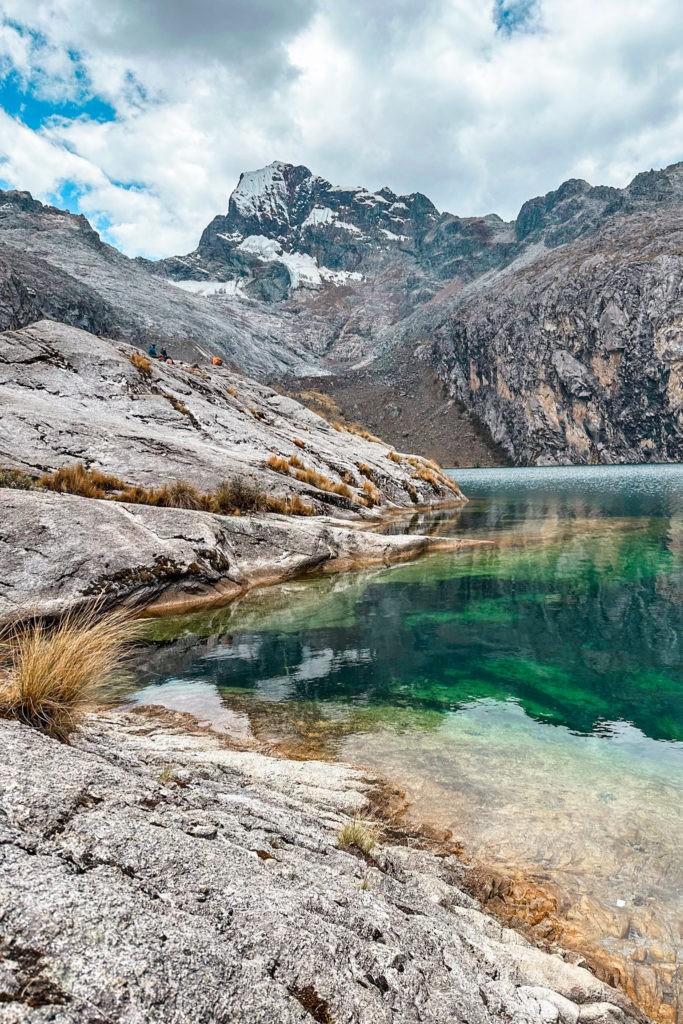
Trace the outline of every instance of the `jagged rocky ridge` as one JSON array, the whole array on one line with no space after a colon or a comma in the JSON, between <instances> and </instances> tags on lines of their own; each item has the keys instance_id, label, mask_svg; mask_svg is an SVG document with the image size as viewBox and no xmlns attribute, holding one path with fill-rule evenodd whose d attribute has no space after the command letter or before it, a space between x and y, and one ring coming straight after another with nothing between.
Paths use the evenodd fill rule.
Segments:
<instances>
[{"instance_id":1,"label":"jagged rocky ridge","mask_svg":"<svg viewBox=\"0 0 683 1024\"><path fill-rule=\"evenodd\" d=\"M683 164L638 175L626 189L593 187L577 179L523 205L516 220L507 224L496 216L462 218L439 212L425 196L334 186L304 168L278 162L242 175L225 214L214 217L193 253L157 262L128 260L101 241L84 220L38 204L25 193L4 193L0 213L0 323L18 327L42 314L140 344L155 336L185 355L221 352L242 368L263 375L331 374L341 380L362 367L364 383L375 378L383 391L400 394L405 364L422 360L425 374L437 376L447 392L442 414L452 417L454 436L464 409L483 425L513 461L521 463L652 461L682 458L680 283L682 271L678 233L683 221ZM376 413L362 388L354 404ZM392 440L402 435L400 411Z\"/></svg>"}]
</instances>

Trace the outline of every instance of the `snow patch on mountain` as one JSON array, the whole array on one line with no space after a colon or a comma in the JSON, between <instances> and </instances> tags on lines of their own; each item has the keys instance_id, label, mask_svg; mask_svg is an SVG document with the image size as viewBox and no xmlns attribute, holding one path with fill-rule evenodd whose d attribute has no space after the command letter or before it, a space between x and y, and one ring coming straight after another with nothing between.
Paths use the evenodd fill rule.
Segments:
<instances>
[{"instance_id":1,"label":"snow patch on mountain","mask_svg":"<svg viewBox=\"0 0 683 1024\"><path fill-rule=\"evenodd\" d=\"M292 288L306 287L317 288L325 282L335 285L340 285L352 280L357 281L362 280L362 273L343 271L319 266L315 257L299 252L287 252L277 240L260 235L247 236L236 248L240 251L252 256L262 262L279 262L287 268Z\"/></svg>"},{"instance_id":2,"label":"snow patch on mountain","mask_svg":"<svg viewBox=\"0 0 683 1024\"><path fill-rule=\"evenodd\" d=\"M358 235L358 236L362 235L362 231L357 227L349 222L341 221L337 221L336 226L345 230L352 234Z\"/></svg>"},{"instance_id":3,"label":"snow patch on mountain","mask_svg":"<svg viewBox=\"0 0 683 1024\"><path fill-rule=\"evenodd\" d=\"M220 295L230 297L237 297L243 295L243 280L216 281L208 280L199 281L187 279L188 280L169 280L169 283L188 292L205 297L215 295Z\"/></svg>"},{"instance_id":4,"label":"snow patch on mountain","mask_svg":"<svg viewBox=\"0 0 683 1024\"><path fill-rule=\"evenodd\" d=\"M276 259L283 254L283 247L277 240L261 235L250 235L243 239L241 243L235 247L237 250L254 256L259 259L265 261L271 261Z\"/></svg>"},{"instance_id":5,"label":"snow patch on mountain","mask_svg":"<svg viewBox=\"0 0 683 1024\"><path fill-rule=\"evenodd\" d=\"M315 206L302 223L302 227L315 226L321 224L326 224L331 223L335 220L337 215L333 210L328 207L321 207Z\"/></svg>"},{"instance_id":6,"label":"snow patch on mountain","mask_svg":"<svg viewBox=\"0 0 683 1024\"><path fill-rule=\"evenodd\" d=\"M397 234L387 229L381 228L380 231L388 240L401 242L408 241L408 236L403 234Z\"/></svg>"},{"instance_id":7,"label":"snow patch on mountain","mask_svg":"<svg viewBox=\"0 0 683 1024\"><path fill-rule=\"evenodd\" d=\"M334 270L324 267L320 267L319 272L322 279L327 282L338 286L346 284L351 281L358 282L363 280L363 274L356 272L340 270Z\"/></svg>"}]
</instances>

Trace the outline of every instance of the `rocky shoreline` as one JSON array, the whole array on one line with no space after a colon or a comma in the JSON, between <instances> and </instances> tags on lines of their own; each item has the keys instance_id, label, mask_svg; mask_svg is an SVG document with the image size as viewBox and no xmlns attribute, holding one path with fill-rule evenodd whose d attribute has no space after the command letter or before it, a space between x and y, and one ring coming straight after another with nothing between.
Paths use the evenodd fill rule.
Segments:
<instances>
[{"instance_id":1,"label":"rocky shoreline","mask_svg":"<svg viewBox=\"0 0 683 1024\"><path fill-rule=\"evenodd\" d=\"M340 1022L508 1022L625 1022L646 1020L623 995L598 980L571 957L542 952L483 912L465 890L467 868L453 856L437 854L414 843L378 842L367 855L340 846L340 831L351 819L368 812L376 781L343 765L284 760L198 727L185 716L148 709L144 712L112 711L89 717L68 747L15 722L0 722L1 936L0 999L7 1022L147 1021Z\"/></svg>"},{"instance_id":2,"label":"rocky shoreline","mask_svg":"<svg viewBox=\"0 0 683 1024\"><path fill-rule=\"evenodd\" d=\"M418 535L382 535L361 528L364 524L324 517L297 519L285 516L223 516L190 510L122 503L58 494L0 488L3 514L0 526L0 622L36 615L53 616L97 601L102 607L121 603L144 604L147 611L163 612L229 600L248 589L314 571L332 571L408 559L432 550L455 550L480 542Z\"/></svg>"}]
</instances>

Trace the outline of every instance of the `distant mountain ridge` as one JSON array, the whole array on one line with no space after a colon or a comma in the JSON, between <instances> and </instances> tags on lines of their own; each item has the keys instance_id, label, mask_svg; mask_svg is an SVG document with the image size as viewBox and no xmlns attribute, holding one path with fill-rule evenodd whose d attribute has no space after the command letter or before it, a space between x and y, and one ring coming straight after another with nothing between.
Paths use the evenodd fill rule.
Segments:
<instances>
[{"instance_id":1,"label":"distant mountain ridge","mask_svg":"<svg viewBox=\"0 0 683 1024\"><path fill-rule=\"evenodd\" d=\"M421 192L399 197L391 189L336 186L303 167L276 161L266 167L242 174L224 213L211 220L192 253L158 261L130 260L102 242L86 220L34 201L27 192L0 194L0 328L18 327L44 316L145 345L152 337L189 359L219 353L246 371L268 377L325 375L332 395L337 381L351 412L399 444L419 419L411 405L416 365L420 381L439 381L424 412L426 445L435 422L444 438L453 432L453 461L463 461L456 437L468 415L517 463L672 460L683 458L682 309L679 283L683 277L683 163L640 174L623 190L571 179L552 192L525 202L514 222L495 216L461 218L441 211ZM374 379L385 398L381 409L372 399Z\"/></svg>"},{"instance_id":2,"label":"distant mountain ridge","mask_svg":"<svg viewBox=\"0 0 683 1024\"><path fill-rule=\"evenodd\" d=\"M227 215L217 215L202 233L197 248L188 255L160 261L155 268L180 283L226 283L231 281L244 286L245 292L269 301L282 301L295 289L362 280L363 269L371 270L378 257L398 254L411 258L423 276L425 288L455 277L468 281L489 270L507 265L537 242L551 249L594 233L610 217L637 212L654 205L683 202L683 164L639 174L627 188L595 187L580 179L568 179L558 189L524 203L515 221L506 222L496 215L464 218L441 212L422 193L398 196L386 186L373 193L363 187L337 187L303 167L277 161L254 172L243 172L229 199ZM292 260L295 254L308 260Z\"/></svg>"}]
</instances>

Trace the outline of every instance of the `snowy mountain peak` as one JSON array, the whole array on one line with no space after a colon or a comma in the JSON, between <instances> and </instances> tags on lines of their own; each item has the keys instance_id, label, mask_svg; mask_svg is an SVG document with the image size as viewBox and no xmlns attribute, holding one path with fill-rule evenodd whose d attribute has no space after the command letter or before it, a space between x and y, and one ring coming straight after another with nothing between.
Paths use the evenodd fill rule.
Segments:
<instances>
[{"instance_id":1,"label":"snowy mountain peak","mask_svg":"<svg viewBox=\"0 0 683 1024\"><path fill-rule=\"evenodd\" d=\"M279 161L275 161L265 167L252 171L243 172L229 200L228 214L232 227L247 233L252 233L258 228L266 228L268 233L274 231L279 234L286 230L297 210L310 194L313 182L328 185L320 179L315 179L310 170L302 165L297 166Z\"/></svg>"},{"instance_id":2,"label":"snowy mountain peak","mask_svg":"<svg viewBox=\"0 0 683 1024\"><path fill-rule=\"evenodd\" d=\"M218 286L231 280L241 284L234 294L252 294L272 302L287 298L293 289L322 287L362 281L370 269L388 260L413 258L422 240L440 218L437 209L420 193L398 197L386 185L374 193L365 188L335 186L306 167L276 160L264 167L242 173L229 199L227 216L216 216L203 233L197 249L186 257L166 262L171 276L196 290L194 281Z\"/></svg>"}]
</instances>

